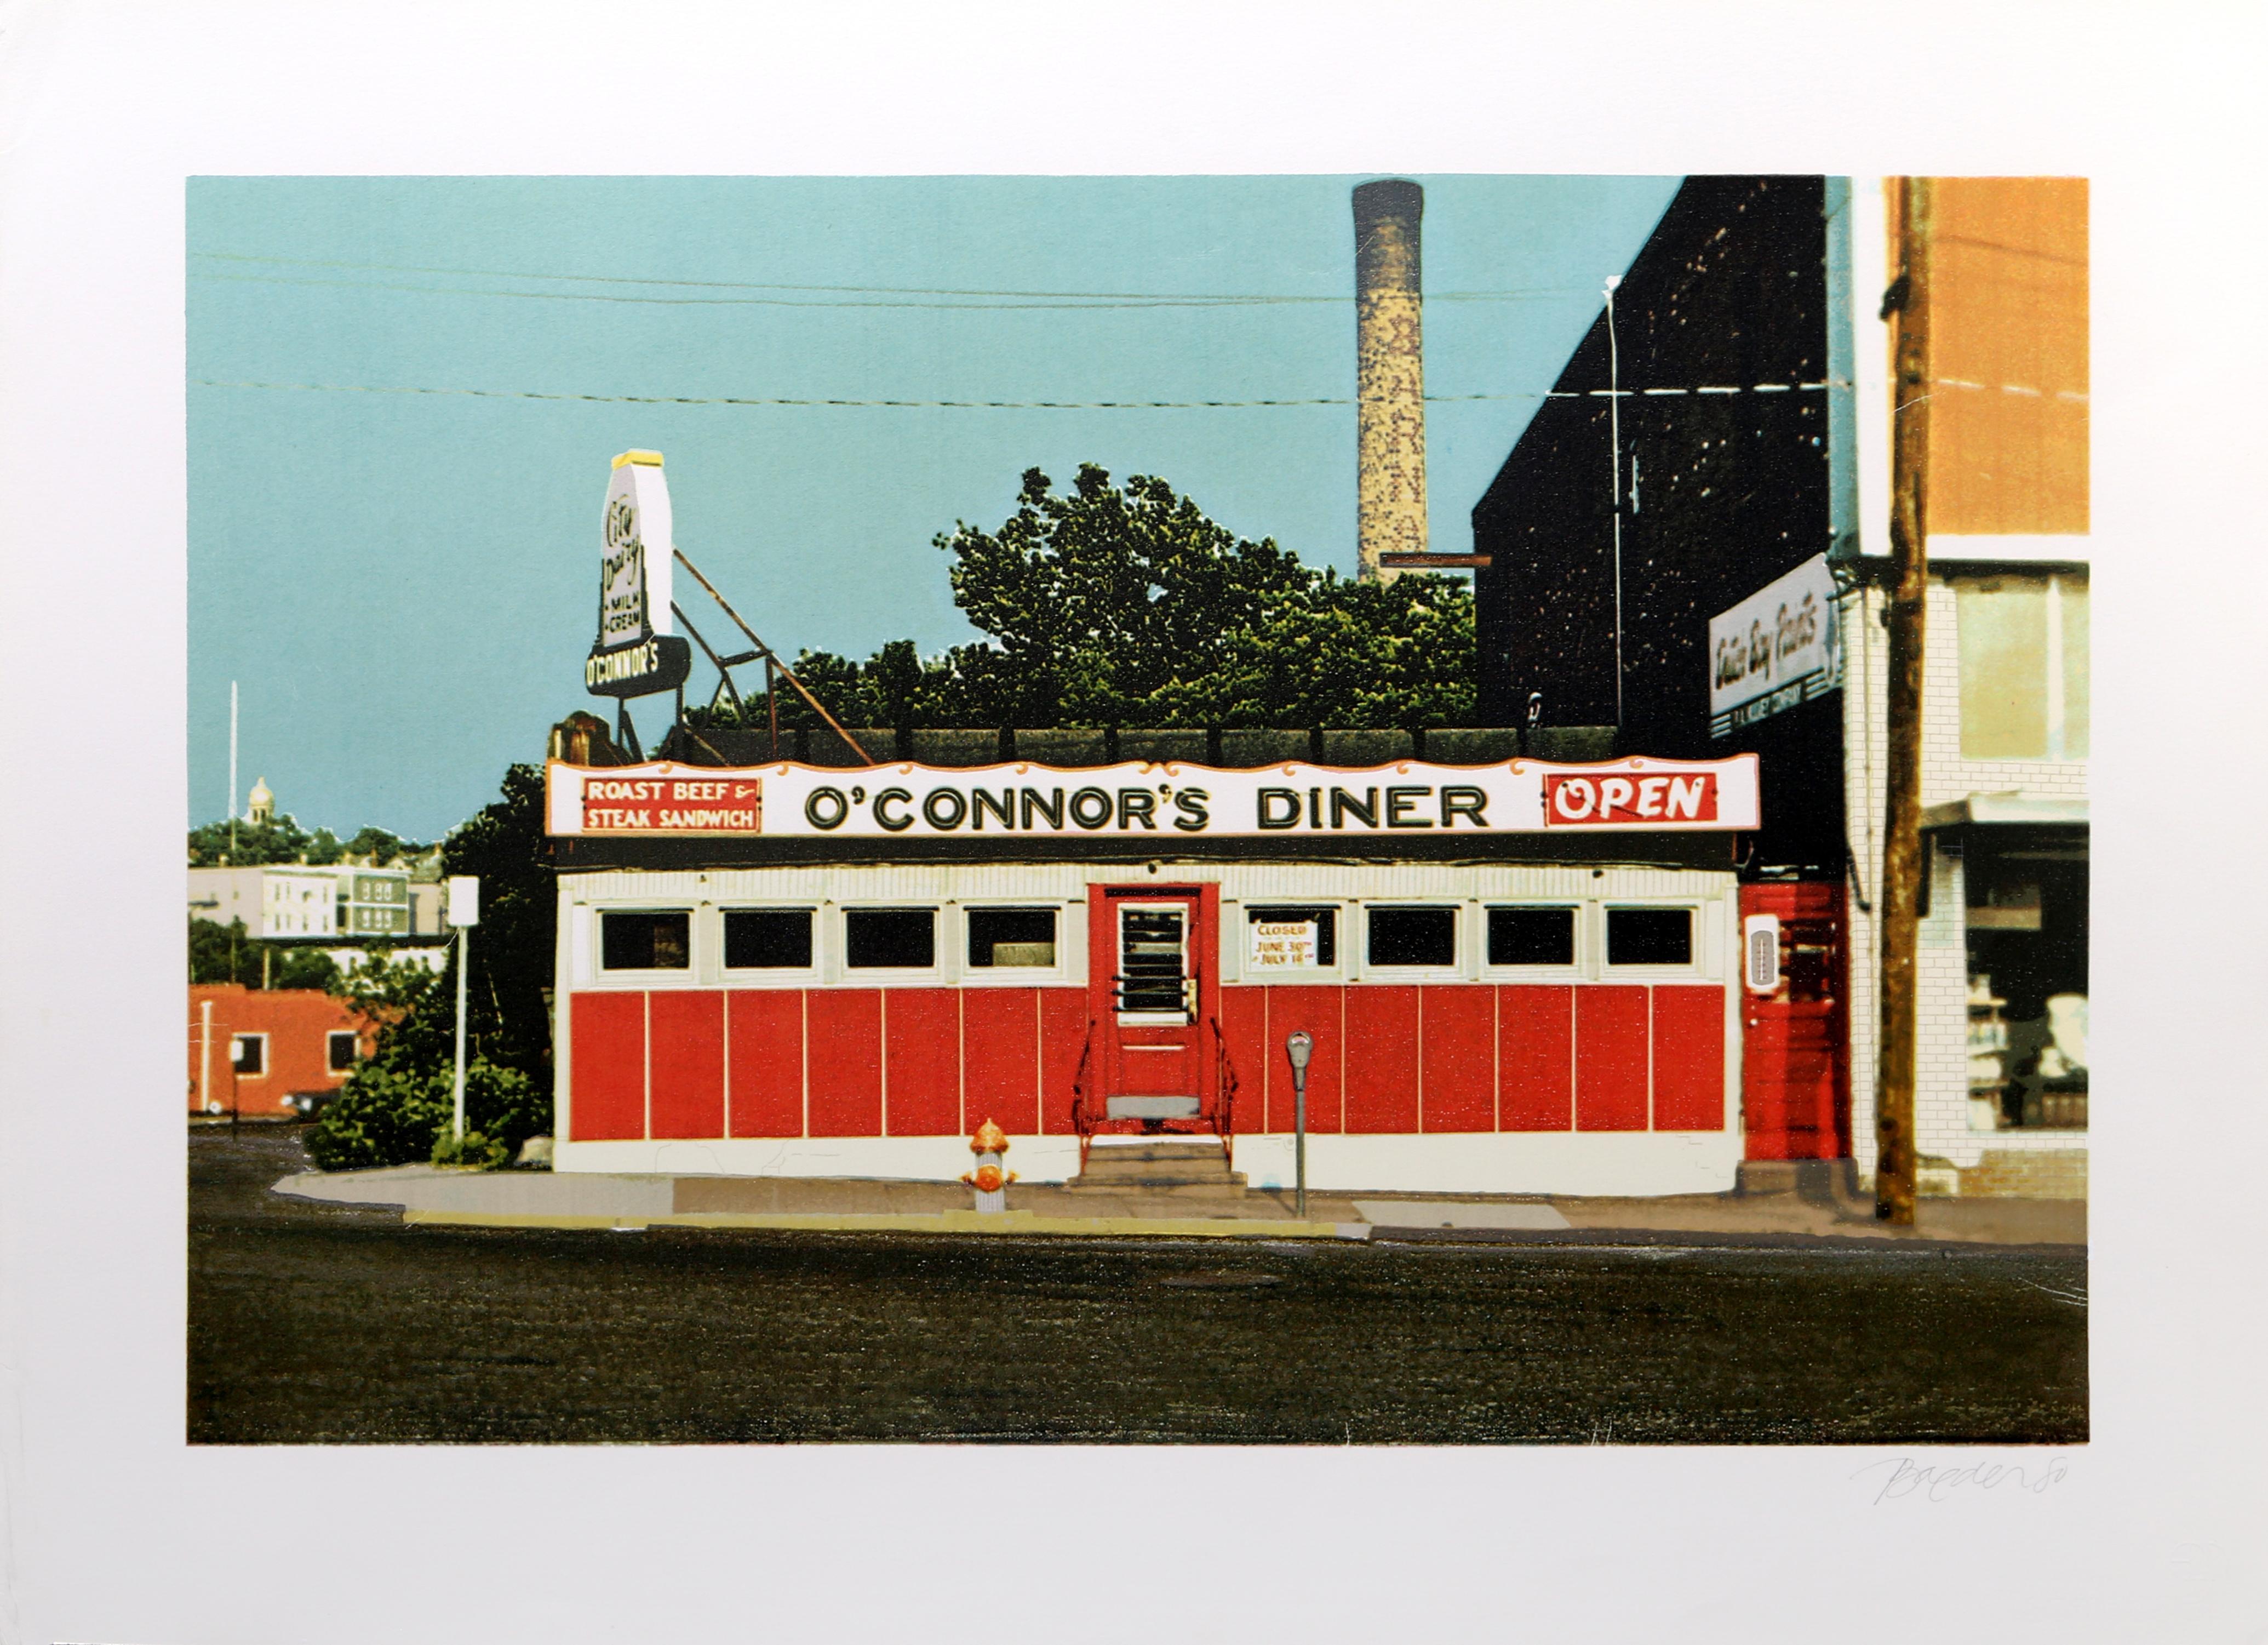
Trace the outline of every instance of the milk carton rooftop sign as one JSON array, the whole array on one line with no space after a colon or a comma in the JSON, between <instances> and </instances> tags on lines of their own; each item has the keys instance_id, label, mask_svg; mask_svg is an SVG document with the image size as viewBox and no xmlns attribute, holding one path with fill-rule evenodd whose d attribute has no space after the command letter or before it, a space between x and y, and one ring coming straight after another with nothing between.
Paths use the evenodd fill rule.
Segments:
<instances>
[{"instance_id":1,"label":"milk carton rooftop sign","mask_svg":"<svg viewBox=\"0 0 2268 1645\"><path fill-rule=\"evenodd\" d=\"M787 763L731 770L663 762L615 767L547 765L547 830L556 837L727 836L791 838L864 837L1155 836L1160 839L1263 836L1479 836L1568 831L1660 832L1756 829L1760 823L1759 778L1755 755L1715 761L1674 761L1637 756L1592 765L1522 760L1476 767L1407 762L1353 771L1296 763L1257 770L1227 770L1171 762L1063 768L1019 762L968 769L899 763L849 771Z\"/></svg>"},{"instance_id":2,"label":"milk carton rooftop sign","mask_svg":"<svg viewBox=\"0 0 2268 1645\"><path fill-rule=\"evenodd\" d=\"M1824 554L1803 563L1711 621L1709 631L1711 729L1717 737L1839 687L1841 650L1835 585Z\"/></svg>"},{"instance_id":3,"label":"milk carton rooftop sign","mask_svg":"<svg viewBox=\"0 0 2268 1645\"><path fill-rule=\"evenodd\" d=\"M689 641L672 633L673 520L661 457L658 453L630 450L615 458L602 517L600 594L597 638L585 666L585 685L594 694L629 698L672 690L682 684L690 671Z\"/></svg>"}]
</instances>

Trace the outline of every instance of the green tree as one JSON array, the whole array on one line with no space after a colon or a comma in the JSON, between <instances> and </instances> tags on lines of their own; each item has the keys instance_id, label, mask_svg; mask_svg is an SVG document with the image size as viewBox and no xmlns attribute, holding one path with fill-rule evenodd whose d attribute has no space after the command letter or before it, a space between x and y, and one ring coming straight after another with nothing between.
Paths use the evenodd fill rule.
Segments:
<instances>
[{"instance_id":1,"label":"green tree","mask_svg":"<svg viewBox=\"0 0 2268 1645\"><path fill-rule=\"evenodd\" d=\"M1137 475L1120 486L1099 466L1084 463L1067 495L1038 468L1025 472L1015 512L995 531L961 523L934 542L954 560L949 573L957 605L989 638L923 660L909 640L891 641L862 664L828 652L804 652L796 672L836 719L848 726L1415 727L1470 723L1475 709L1474 606L1469 588L1449 578L1407 574L1390 583L1361 583L1306 566L1271 540L1239 539L1159 478ZM819 724L802 699L781 689L783 725ZM750 699L743 725L764 724L761 699ZM697 723L734 723L729 712Z\"/></svg>"},{"instance_id":2,"label":"green tree","mask_svg":"<svg viewBox=\"0 0 2268 1645\"><path fill-rule=\"evenodd\" d=\"M556 882L543 809L544 781L541 767L517 763L506 771L498 799L460 826L444 844L442 870L447 875L475 874L480 880L480 924L472 933L468 990L468 1029L474 1047L497 1066L515 1070L541 1088L548 1103L551 1083L550 1001L556 950Z\"/></svg>"},{"instance_id":3,"label":"green tree","mask_svg":"<svg viewBox=\"0 0 2268 1645\"><path fill-rule=\"evenodd\" d=\"M381 829L366 826L343 843L327 827L307 831L290 815L280 815L263 823L223 819L194 827L187 835L190 867L244 866L306 862L313 865L335 865L348 857L370 858L381 866L424 849Z\"/></svg>"},{"instance_id":4,"label":"green tree","mask_svg":"<svg viewBox=\"0 0 2268 1645\"><path fill-rule=\"evenodd\" d=\"M481 920L472 935L468 985L467 1151L450 1148L458 945L438 973L416 962L364 963L342 975L334 991L379 1028L373 1053L356 1068L311 1131L306 1147L321 1169L339 1169L438 1158L501 1164L530 1136L548 1133L551 1125L550 994L556 927L556 894L549 838L544 831L541 768L520 763L506 770L499 798L458 829L441 848L443 873L480 877Z\"/></svg>"},{"instance_id":5,"label":"green tree","mask_svg":"<svg viewBox=\"0 0 2268 1645\"><path fill-rule=\"evenodd\" d=\"M188 922L188 946L191 984L239 984L256 989L265 985L274 988L331 988L339 973L335 963L323 951L301 945L268 942L250 938L240 918L225 926L192 916Z\"/></svg>"}]
</instances>

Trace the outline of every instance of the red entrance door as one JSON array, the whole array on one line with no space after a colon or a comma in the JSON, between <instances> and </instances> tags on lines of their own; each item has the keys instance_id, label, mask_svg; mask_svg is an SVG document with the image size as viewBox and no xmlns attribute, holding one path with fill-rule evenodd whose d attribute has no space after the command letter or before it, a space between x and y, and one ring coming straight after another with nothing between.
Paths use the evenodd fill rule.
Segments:
<instances>
[{"instance_id":1,"label":"red entrance door","mask_svg":"<svg viewBox=\"0 0 2268 1645\"><path fill-rule=\"evenodd\" d=\"M1847 968L1845 887L1839 882L1798 882L1745 884L1740 889L1744 933L1752 916L1767 915L1778 920L1778 955L1743 954L1743 1099L1747 1158L1757 1160L1834 1159L1851 1154L1846 986ZM1769 993L1749 987L1749 979L1777 971L1775 985Z\"/></svg>"},{"instance_id":2,"label":"red entrance door","mask_svg":"<svg viewBox=\"0 0 2268 1645\"><path fill-rule=\"evenodd\" d=\"M1103 1117L1110 1120L1211 1121L1216 1093L1212 1026L1218 1013L1217 889L1211 886L1090 886L1090 1014L1097 1028Z\"/></svg>"}]
</instances>

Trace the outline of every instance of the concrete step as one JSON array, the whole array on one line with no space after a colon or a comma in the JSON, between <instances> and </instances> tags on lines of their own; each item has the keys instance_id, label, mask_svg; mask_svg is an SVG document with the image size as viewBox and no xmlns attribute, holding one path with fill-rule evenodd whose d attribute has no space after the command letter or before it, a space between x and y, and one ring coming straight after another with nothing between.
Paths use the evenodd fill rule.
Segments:
<instances>
[{"instance_id":1,"label":"concrete step","mask_svg":"<svg viewBox=\"0 0 2268 1645\"><path fill-rule=\"evenodd\" d=\"M1115 1176L1098 1178L1087 1176L1071 1178L1063 1185L1066 1191L1074 1193L1156 1196L1192 1199L1234 1199L1245 1197L1248 1179L1242 1174L1225 1175L1197 1180L1186 1177Z\"/></svg>"},{"instance_id":2,"label":"concrete step","mask_svg":"<svg viewBox=\"0 0 2268 1645\"><path fill-rule=\"evenodd\" d=\"M1835 1160L1742 1161L1736 1169L1736 1192L1744 1197L1790 1196L1808 1203L1822 1205L1860 1205L1854 1161L1847 1157Z\"/></svg>"},{"instance_id":3,"label":"concrete step","mask_svg":"<svg viewBox=\"0 0 2268 1645\"><path fill-rule=\"evenodd\" d=\"M1064 1185L1073 1191L1166 1194L1180 1198L1242 1197L1248 1178L1229 1169L1226 1153L1219 1142L1209 1140L1154 1140L1134 1143L1095 1143L1090 1147L1082 1174Z\"/></svg>"},{"instance_id":4,"label":"concrete step","mask_svg":"<svg viewBox=\"0 0 2268 1645\"><path fill-rule=\"evenodd\" d=\"M1138 1142L1097 1140L1090 1145L1087 1155L1089 1169L1100 1164L1155 1163L1166 1162L1225 1168L1227 1157L1219 1141L1209 1139L1146 1139Z\"/></svg>"}]
</instances>

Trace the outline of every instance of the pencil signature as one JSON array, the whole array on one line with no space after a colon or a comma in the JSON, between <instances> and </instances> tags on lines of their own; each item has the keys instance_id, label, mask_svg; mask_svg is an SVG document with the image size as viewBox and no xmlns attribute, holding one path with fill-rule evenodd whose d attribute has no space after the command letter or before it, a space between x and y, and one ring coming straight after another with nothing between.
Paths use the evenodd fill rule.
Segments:
<instances>
[{"instance_id":1,"label":"pencil signature","mask_svg":"<svg viewBox=\"0 0 2268 1645\"><path fill-rule=\"evenodd\" d=\"M1914 1496L1938 1502L1962 1491L1987 1491L2007 1487L2036 1495L2043 1494L2064 1479L2069 1470L2061 1458L2051 1457L2038 1464L1979 1464L1964 1466L1919 1464L1911 1457L1889 1458L1859 1469L1851 1479L1887 1469L1888 1474L1874 1503Z\"/></svg>"}]
</instances>

